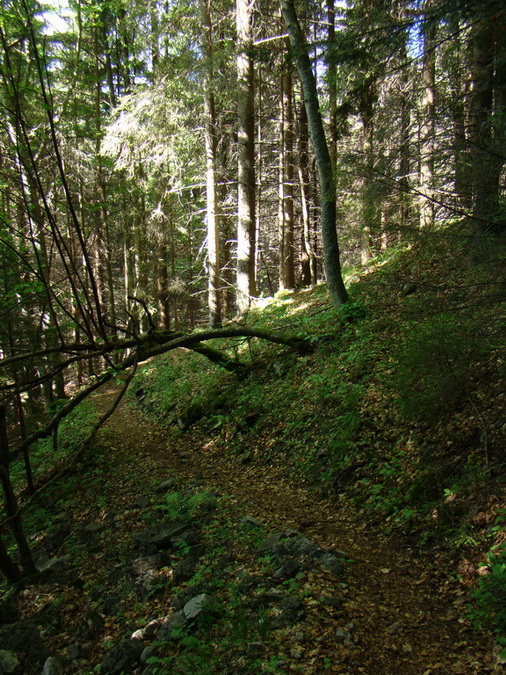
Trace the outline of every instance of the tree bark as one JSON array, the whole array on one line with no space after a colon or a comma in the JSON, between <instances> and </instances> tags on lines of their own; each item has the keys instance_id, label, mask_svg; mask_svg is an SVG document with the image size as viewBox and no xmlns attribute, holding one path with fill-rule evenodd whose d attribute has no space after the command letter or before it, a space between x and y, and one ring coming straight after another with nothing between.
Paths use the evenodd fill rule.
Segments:
<instances>
[{"instance_id":1,"label":"tree bark","mask_svg":"<svg viewBox=\"0 0 506 675\"><path fill-rule=\"evenodd\" d=\"M18 513L18 505L10 477L9 468L10 458L8 444L5 407L1 404L0 409L0 478L4 494L6 516L11 517L10 526L18 548L21 572L16 573L16 566L10 558L3 544L0 545L0 571L8 581L14 581L23 576L33 574L37 572L30 549L23 528L20 515Z\"/></svg>"},{"instance_id":2,"label":"tree bark","mask_svg":"<svg viewBox=\"0 0 506 675\"><path fill-rule=\"evenodd\" d=\"M256 246L255 191L255 132L254 109L254 73L252 53L253 47L252 22L252 2L248 0L237 0L236 9L237 44L238 112L238 220L237 243L237 295L236 302L239 313L243 313L249 309L252 297L256 296L256 272L255 268Z\"/></svg>"},{"instance_id":3,"label":"tree bark","mask_svg":"<svg viewBox=\"0 0 506 675\"><path fill-rule=\"evenodd\" d=\"M315 77L311 67L307 46L298 21L293 0L281 0L281 6L291 45L295 55L303 90L310 134L315 153L320 181L321 201L321 224L326 276L331 300L336 308L347 301L348 295L342 277L340 263L340 255L336 227L337 212L334 180L332 166L320 111Z\"/></svg>"},{"instance_id":4,"label":"tree bark","mask_svg":"<svg viewBox=\"0 0 506 675\"><path fill-rule=\"evenodd\" d=\"M429 12L432 5L432 0L427 0L424 4L423 33L423 59L422 76L423 88L422 111L422 122L420 130L420 191L421 195L420 212L420 229L432 229L434 225L434 156L435 134L435 49L436 25Z\"/></svg>"},{"instance_id":5,"label":"tree bark","mask_svg":"<svg viewBox=\"0 0 506 675\"><path fill-rule=\"evenodd\" d=\"M206 209L207 233L208 296L209 322L211 327L217 327L221 325L221 295L219 233L219 227L216 188L216 121L213 85L213 45L212 26L209 0L201 0L201 13L204 32L203 41L203 49L205 61L204 88L204 129L206 156Z\"/></svg>"},{"instance_id":6,"label":"tree bark","mask_svg":"<svg viewBox=\"0 0 506 675\"><path fill-rule=\"evenodd\" d=\"M293 180L294 176L293 165L293 118L292 95L292 78L289 68L289 64L283 59L281 79L281 92L279 109L280 113L279 129L280 133L280 145L278 175L278 210L279 262L279 289L293 289L295 285L294 254L294 221Z\"/></svg>"},{"instance_id":7,"label":"tree bark","mask_svg":"<svg viewBox=\"0 0 506 675\"><path fill-rule=\"evenodd\" d=\"M481 235L505 233L506 221L499 219L499 200L501 191L500 180L504 164L504 144L506 137L504 118L506 110L506 48L504 44L504 29L506 22L506 12L502 10L492 16L476 18L472 33L473 55L472 73L473 81L471 130L473 190L473 216L477 234Z\"/></svg>"}]
</instances>

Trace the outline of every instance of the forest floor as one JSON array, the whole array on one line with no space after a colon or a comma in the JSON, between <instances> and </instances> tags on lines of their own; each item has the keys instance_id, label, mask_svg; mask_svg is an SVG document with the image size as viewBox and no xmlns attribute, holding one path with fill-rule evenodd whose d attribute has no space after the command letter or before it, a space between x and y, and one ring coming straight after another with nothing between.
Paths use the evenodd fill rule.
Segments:
<instances>
[{"instance_id":1,"label":"forest floor","mask_svg":"<svg viewBox=\"0 0 506 675\"><path fill-rule=\"evenodd\" d=\"M19 589L0 592L0 673L4 651L20 655L20 669L8 672L39 675L46 655L55 655L63 667L50 673L121 675L205 675L310 674L431 675L504 673L498 642L472 624L487 625L506 646L504 601L506 585L506 424L504 329L504 284L493 265L468 265L466 247L459 258L452 247L442 265L439 242L422 242L421 250L401 252L372 266L353 286L353 299L337 314L328 302L325 287L277 294L247 316L248 325L305 339L314 350L301 356L281 346L249 340L212 342L249 368L242 381L195 353L173 352L140 365L129 391L101 431L93 448L61 481L51 481L26 515L26 528L43 574ZM57 450L50 439L35 450L36 475L43 484L79 450L98 414L109 409L119 391L112 386L98 392L61 426ZM24 489L23 466L19 462L14 472L19 493Z\"/></svg>"},{"instance_id":2,"label":"forest floor","mask_svg":"<svg viewBox=\"0 0 506 675\"><path fill-rule=\"evenodd\" d=\"M101 443L107 454L110 472L103 495L101 515L94 513L93 493L79 499L82 519L105 518L111 508L123 510L129 532L134 531L151 494L148 485L172 476L179 490L191 484L229 500L235 519L250 517L263 524L267 534L290 528L298 531L322 548L344 551L348 560L342 578L309 574L303 579L305 614L296 631L276 630L269 635L265 658L271 664L264 672L353 673L421 675L459 673L490 673L503 672L497 661L497 652L488 635L474 631L466 618L463 594L457 581L451 581L443 562L392 540L362 521L356 510L346 504L319 498L269 466L243 466L213 451L202 438L188 433L169 443L165 432L123 401L106 425ZM131 608L127 615L130 624L148 621L170 603L170 586L154 599ZM322 582L328 591L343 597L342 612L325 612L316 600L323 593ZM91 562L90 576L95 576L98 565L109 564L116 556L110 549ZM110 390L94 398L98 407L104 409L112 402L115 393ZM108 621L109 639L124 628L120 622ZM243 559L244 567L255 566L255 553L251 552L251 560ZM131 462L129 478L118 472ZM153 672L186 672L162 668ZM107 548L114 547L115 538L110 537ZM222 672L202 669L188 672ZM226 672L249 672L238 668ZM343 632L352 639L342 640Z\"/></svg>"}]
</instances>

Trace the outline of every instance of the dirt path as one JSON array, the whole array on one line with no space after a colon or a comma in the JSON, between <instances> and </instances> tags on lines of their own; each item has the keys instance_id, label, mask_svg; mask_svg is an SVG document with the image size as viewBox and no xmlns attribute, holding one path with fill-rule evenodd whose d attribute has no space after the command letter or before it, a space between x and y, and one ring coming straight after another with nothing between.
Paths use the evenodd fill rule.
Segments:
<instances>
[{"instance_id":1,"label":"dirt path","mask_svg":"<svg viewBox=\"0 0 506 675\"><path fill-rule=\"evenodd\" d=\"M272 531L285 527L296 528L322 547L334 547L345 552L355 561L346 568L345 612L356 643L337 670L333 667L325 672L416 675L477 674L504 672L496 663L492 641L472 630L465 618L465 605L457 584L450 583L436 562L417 556L409 548L394 547L381 534L366 527L349 507L319 499L277 472L272 467L240 466L230 459L219 455L202 440L188 434L169 442L163 432L147 419L122 403L107 424L108 442L133 450L140 462L148 460L162 481L165 474L179 474L183 480L200 478L204 486L219 493L234 495L244 513L269 524ZM321 635L328 650L334 640L336 650L343 650L333 633ZM101 407L110 403L113 394L109 391L95 398ZM306 673L320 673L308 663Z\"/></svg>"}]
</instances>

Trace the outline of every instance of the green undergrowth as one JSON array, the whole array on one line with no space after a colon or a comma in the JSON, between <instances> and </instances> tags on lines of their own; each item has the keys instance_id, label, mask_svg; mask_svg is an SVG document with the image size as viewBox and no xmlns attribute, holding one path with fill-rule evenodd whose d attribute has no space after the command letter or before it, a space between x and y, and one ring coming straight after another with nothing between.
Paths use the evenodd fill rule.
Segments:
<instances>
[{"instance_id":1,"label":"green undergrowth","mask_svg":"<svg viewBox=\"0 0 506 675\"><path fill-rule=\"evenodd\" d=\"M357 273L349 284L351 302L336 311L330 306L324 286L297 292L283 291L251 311L245 320L247 325L306 338L315 350L302 357L285 348L254 340L216 341L212 344L251 366L249 376L242 381L217 369L199 355L173 353L147 365L133 384L131 399L158 417L172 434L201 433L220 451L231 455L239 463L257 462L284 466L312 489L346 499L387 531L402 536L418 546L443 544L451 549L486 551L490 544L490 513L504 505L505 380L506 368L504 333L506 327L504 253L495 241L491 250L471 251L470 239L457 230L440 235L431 232L408 248L394 249L373 261L367 270Z\"/></svg>"}]
</instances>

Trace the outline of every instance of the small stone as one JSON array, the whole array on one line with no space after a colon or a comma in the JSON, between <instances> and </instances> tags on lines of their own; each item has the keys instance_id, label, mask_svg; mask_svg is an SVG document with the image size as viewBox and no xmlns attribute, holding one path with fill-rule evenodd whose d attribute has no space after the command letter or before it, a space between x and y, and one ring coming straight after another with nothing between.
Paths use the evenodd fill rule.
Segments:
<instances>
[{"instance_id":1,"label":"small stone","mask_svg":"<svg viewBox=\"0 0 506 675\"><path fill-rule=\"evenodd\" d=\"M273 575L273 579L279 580L292 578L296 575L300 568L300 565L298 561L292 558L286 561Z\"/></svg>"},{"instance_id":2,"label":"small stone","mask_svg":"<svg viewBox=\"0 0 506 675\"><path fill-rule=\"evenodd\" d=\"M118 675L131 672L140 664L140 657L143 650L142 644L136 640L123 640L110 651L101 662L101 672L110 675Z\"/></svg>"},{"instance_id":3,"label":"small stone","mask_svg":"<svg viewBox=\"0 0 506 675\"><path fill-rule=\"evenodd\" d=\"M78 628L78 635L85 640L92 640L97 638L103 631L105 627L105 623L103 617L96 611L92 610L87 612L84 618Z\"/></svg>"},{"instance_id":4,"label":"small stone","mask_svg":"<svg viewBox=\"0 0 506 675\"><path fill-rule=\"evenodd\" d=\"M400 621L397 621L393 623L386 629L386 632L392 635L398 632L402 624Z\"/></svg>"},{"instance_id":5,"label":"small stone","mask_svg":"<svg viewBox=\"0 0 506 675\"><path fill-rule=\"evenodd\" d=\"M181 636L181 630L186 624L186 619L183 610L180 610L168 618L161 626L158 633L157 640L161 642L172 640L178 640Z\"/></svg>"},{"instance_id":6,"label":"small stone","mask_svg":"<svg viewBox=\"0 0 506 675\"><path fill-rule=\"evenodd\" d=\"M261 542L257 549L256 554L260 556L270 551L281 539L284 536L283 533L274 533Z\"/></svg>"},{"instance_id":7,"label":"small stone","mask_svg":"<svg viewBox=\"0 0 506 675\"><path fill-rule=\"evenodd\" d=\"M240 521L242 525L254 527L262 527L262 524L257 520L253 517L248 515L244 517Z\"/></svg>"},{"instance_id":8,"label":"small stone","mask_svg":"<svg viewBox=\"0 0 506 675\"><path fill-rule=\"evenodd\" d=\"M64 670L63 666L60 661L56 657L50 656L46 661L43 668L42 675L64 675Z\"/></svg>"},{"instance_id":9,"label":"small stone","mask_svg":"<svg viewBox=\"0 0 506 675\"><path fill-rule=\"evenodd\" d=\"M187 622L196 619L202 612L209 609L215 602L213 597L205 593L201 593L193 598L184 605L183 612Z\"/></svg>"},{"instance_id":10,"label":"small stone","mask_svg":"<svg viewBox=\"0 0 506 675\"><path fill-rule=\"evenodd\" d=\"M343 602L341 598L337 596L325 596L320 599L320 603L324 606L334 609L339 611L343 609Z\"/></svg>"},{"instance_id":11,"label":"small stone","mask_svg":"<svg viewBox=\"0 0 506 675\"><path fill-rule=\"evenodd\" d=\"M158 494L162 494L168 492L174 486L175 482L173 478L168 478L157 486L154 491Z\"/></svg>"},{"instance_id":12,"label":"small stone","mask_svg":"<svg viewBox=\"0 0 506 675\"><path fill-rule=\"evenodd\" d=\"M190 580L195 574L196 569L198 562L198 560L194 558L190 557L182 560L177 563L174 567L172 571L172 578L174 583L177 584Z\"/></svg>"},{"instance_id":13,"label":"small stone","mask_svg":"<svg viewBox=\"0 0 506 675\"><path fill-rule=\"evenodd\" d=\"M165 619L161 618L158 618L151 621L145 626L142 628L138 629L131 634L131 639L138 640L153 640L160 628L165 623Z\"/></svg>"},{"instance_id":14,"label":"small stone","mask_svg":"<svg viewBox=\"0 0 506 675\"><path fill-rule=\"evenodd\" d=\"M147 665L148 659L156 655L157 647L153 645L150 645L145 648L141 654L140 661L142 665Z\"/></svg>"},{"instance_id":15,"label":"small stone","mask_svg":"<svg viewBox=\"0 0 506 675\"><path fill-rule=\"evenodd\" d=\"M335 576L340 576L344 573L344 568L342 564L338 558L332 553L324 552L319 558L319 562L331 572Z\"/></svg>"},{"instance_id":16,"label":"small stone","mask_svg":"<svg viewBox=\"0 0 506 675\"><path fill-rule=\"evenodd\" d=\"M9 650L5 650L1 649L0 652L0 673L7 673L5 674L15 673L18 668L19 664L19 660L16 654Z\"/></svg>"},{"instance_id":17,"label":"small stone","mask_svg":"<svg viewBox=\"0 0 506 675\"><path fill-rule=\"evenodd\" d=\"M139 576L147 573L151 571L156 571L163 567L166 561L158 554L150 556L146 556L138 558L132 562L132 570L135 576Z\"/></svg>"},{"instance_id":18,"label":"small stone","mask_svg":"<svg viewBox=\"0 0 506 675\"><path fill-rule=\"evenodd\" d=\"M335 632L336 640L341 643L347 646L352 646L353 644L353 640L351 634L347 631L338 628Z\"/></svg>"}]
</instances>

